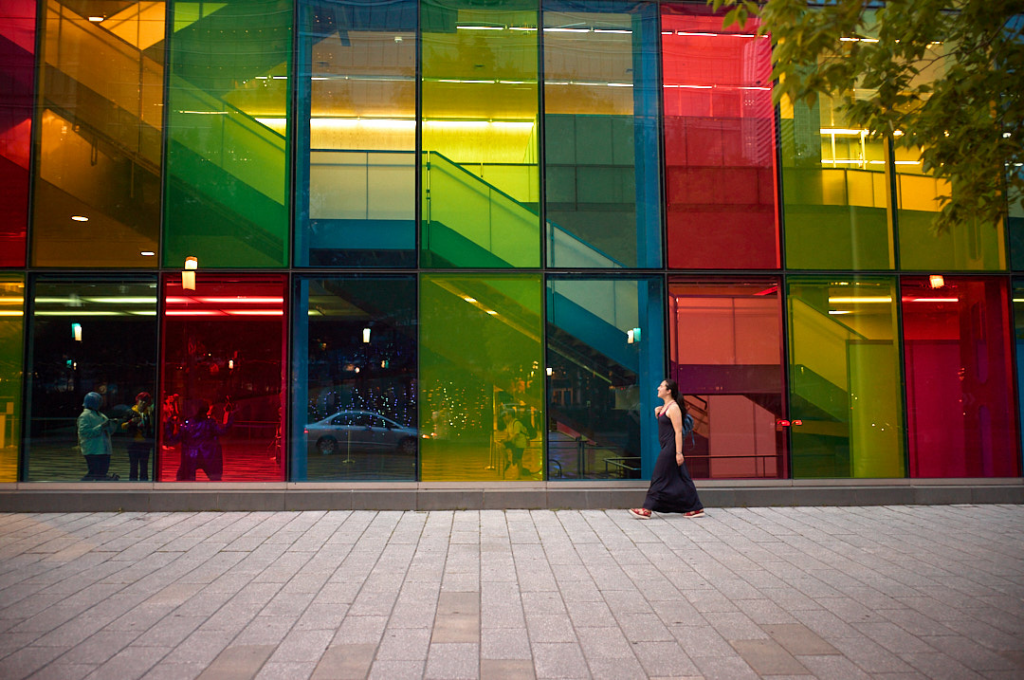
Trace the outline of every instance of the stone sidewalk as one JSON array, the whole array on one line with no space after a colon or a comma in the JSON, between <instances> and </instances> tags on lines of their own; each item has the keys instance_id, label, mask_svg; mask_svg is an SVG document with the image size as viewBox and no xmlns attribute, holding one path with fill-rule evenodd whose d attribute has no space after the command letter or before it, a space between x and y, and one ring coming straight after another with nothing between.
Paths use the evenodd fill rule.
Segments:
<instances>
[{"instance_id":1,"label":"stone sidewalk","mask_svg":"<svg viewBox=\"0 0 1024 680\"><path fill-rule=\"evenodd\" d=\"M661 515L649 521L634 520L623 511L522 511L0 514L0 678L121 679L484 678L819 678L831 680L850 678L1024 678L1024 505L711 509L703 520Z\"/></svg>"}]
</instances>

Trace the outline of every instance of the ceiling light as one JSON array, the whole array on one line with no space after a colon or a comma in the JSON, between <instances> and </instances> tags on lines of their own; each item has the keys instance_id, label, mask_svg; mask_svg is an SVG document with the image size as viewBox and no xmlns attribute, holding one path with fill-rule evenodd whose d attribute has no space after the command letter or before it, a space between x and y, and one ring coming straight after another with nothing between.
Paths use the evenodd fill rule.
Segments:
<instances>
[{"instance_id":1,"label":"ceiling light","mask_svg":"<svg viewBox=\"0 0 1024 680\"><path fill-rule=\"evenodd\" d=\"M97 23L101 22L105 20L105 17L101 16L89 16L88 19L90 22Z\"/></svg>"},{"instance_id":2,"label":"ceiling light","mask_svg":"<svg viewBox=\"0 0 1024 680\"><path fill-rule=\"evenodd\" d=\"M155 252L153 251L142 251L141 250L140 255L147 257L155 256Z\"/></svg>"},{"instance_id":3,"label":"ceiling light","mask_svg":"<svg viewBox=\"0 0 1024 680\"><path fill-rule=\"evenodd\" d=\"M74 221L83 222L88 222L89 218L85 216L78 215L74 215L70 218Z\"/></svg>"}]
</instances>

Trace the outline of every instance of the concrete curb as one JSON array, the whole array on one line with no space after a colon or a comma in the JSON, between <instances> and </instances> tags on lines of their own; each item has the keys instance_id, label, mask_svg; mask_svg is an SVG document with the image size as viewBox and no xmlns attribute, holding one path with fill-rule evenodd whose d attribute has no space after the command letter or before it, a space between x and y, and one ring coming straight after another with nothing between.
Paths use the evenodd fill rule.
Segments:
<instances>
[{"instance_id":1,"label":"concrete curb","mask_svg":"<svg viewBox=\"0 0 1024 680\"><path fill-rule=\"evenodd\" d=\"M0 486L0 512L105 512L365 510L549 509L599 509L636 507L642 503L648 485L638 482L600 483L556 483L490 484L455 483L337 484L306 485L285 483L180 485L176 484L13 484ZM702 500L709 507L841 506L975 504L1024 504L1024 479L993 480L848 480L844 486L820 481L778 481L773 484L706 482L697 484Z\"/></svg>"}]
</instances>

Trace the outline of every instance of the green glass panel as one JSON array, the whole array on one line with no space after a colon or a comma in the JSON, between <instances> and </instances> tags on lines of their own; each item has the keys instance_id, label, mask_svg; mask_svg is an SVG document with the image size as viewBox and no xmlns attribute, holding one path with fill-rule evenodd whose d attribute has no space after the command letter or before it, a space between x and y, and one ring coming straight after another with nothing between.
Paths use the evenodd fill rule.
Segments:
<instances>
[{"instance_id":1,"label":"green glass panel","mask_svg":"<svg viewBox=\"0 0 1024 680\"><path fill-rule=\"evenodd\" d=\"M898 203L898 226L900 250L900 269L907 270L1002 270L1007 266L1004 226L1002 222L995 225L982 223L975 219L960 223L948 231L937 233L933 227L933 219L942 206L938 197L950 194L951 190L948 182L938 179L923 171L918 149L896 149L896 187Z\"/></svg>"},{"instance_id":2,"label":"green glass panel","mask_svg":"<svg viewBox=\"0 0 1024 680\"><path fill-rule=\"evenodd\" d=\"M24 279L19 275L1 275L0 280L0 482L16 482L21 432L23 335Z\"/></svg>"},{"instance_id":3,"label":"green glass panel","mask_svg":"<svg viewBox=\"0 0 1024 680\"><path fill-rule=\"evenodd\" d=\"M421 1L422 54L422 265L429 267L540 267L539 177L537 155L538 90L537 0L513 0L496 9L486 0Z\"/></svg>"},{"instance_id":4,"label":"green glass panel","mask_svg":"<svg viewBox=\"0 0 1024 680\"><path fill-rule=\"evenodd\" d=\"M541 302L541 280L539 275L426 275L422 276L420 287L420 389L421 479L425 481L492 481L541 478L544 446L544 384ZM506 447L510 428L523 436ZM505 424L512 419L520 426Z\"/></svg>"},{"instance_id":5,"label":"green glass panel","mask_svg":"<svg viewBox=\"0 0 1024 680\"><path fill-rule=\"evenodd\" d=\"M829 97L822 97L812 108L802 103L794 107L785 100L780 108L781 118L786 265L794 269L894 269L893 241L889 209L888 155L884 141L869 139L867 131L850 128Z\"/></svg>"},{"instance_id":6,"label":"green glass panel","mask_svg":"<svg viewBox=\"0 0 1024 680\"><path fill-rule=\"evenodd\" d=\"M168 80L168 137L165 179L165 266L182 266L185 256L197 256L201 267L283 267L289 263L288 237L290 202L288 155L289 83L292 43L292 2L288 0L234 0L218 3L170 1L174 30L170 38L170 72Z\"/></svg>"},{"instance_id":7,"label":"green glass panel","mask_svg":"<svg viewBox=\"0 0 1024 680\"><path fill-rule=\"evenodd\" d=\"M41 6L43 31L38 69L39 78L32 216L32 261L37 266L82 267L156 267L160 214L161 134L163 109L165 2L83 2L71 0L49 0Z\"/></svg>"},{"instance_id":8,"label":"green glass panel","mask_svg":"<svg viewBox=\"0 0 1024 680\"><path fill-rule=\"evenodd\" d=\"M918 147L897 147L895 151L896 197L900 268L904 270L1004 270L1007 264L1004 224L983 224L974 219L959 223L950 230L939 234L932 227L933 219L942 206L939 197L951 194L953 190L949 182L935 178L931 172L924 172ZM946 76L948 43L932 42L916 66L920 70L910 85L914 88ZM991 185L996 186L1000 184L999 168L992 168Z\"/></svg>"},{"instance_id":9,"label":"green glass panel","mask_svg":"<svg viewBox=\"0 0 1024 680\"><path fill-rule=\"evenodd\" d=\"M811 277L791 277L788 282L790 387L790 417L794 423L791 434L793 478L881 478L905 476L901 388L902 382L898 348L896 280L888 277L868 277L845 280Z\"/></svg>"}]
</instances>

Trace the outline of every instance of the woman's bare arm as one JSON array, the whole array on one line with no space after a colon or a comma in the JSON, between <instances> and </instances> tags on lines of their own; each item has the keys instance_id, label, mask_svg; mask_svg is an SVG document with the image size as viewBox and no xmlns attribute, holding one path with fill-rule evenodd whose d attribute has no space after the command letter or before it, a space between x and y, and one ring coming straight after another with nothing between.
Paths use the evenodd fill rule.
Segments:
<instances>
[{"instance_id":1,"label":"woman's bare arm","mask_svg":"<svg viewBox=\"0 0 1024 680\"><path fill-rule=\"evenodd\" d=\"M677 404L675 408L667 407L668 412L668 416L673 426L675 437L675 446L676 460L678 465L682 465L684 460L683 453L683 426L681 410Z\"/></svg>"}]
</instances>

